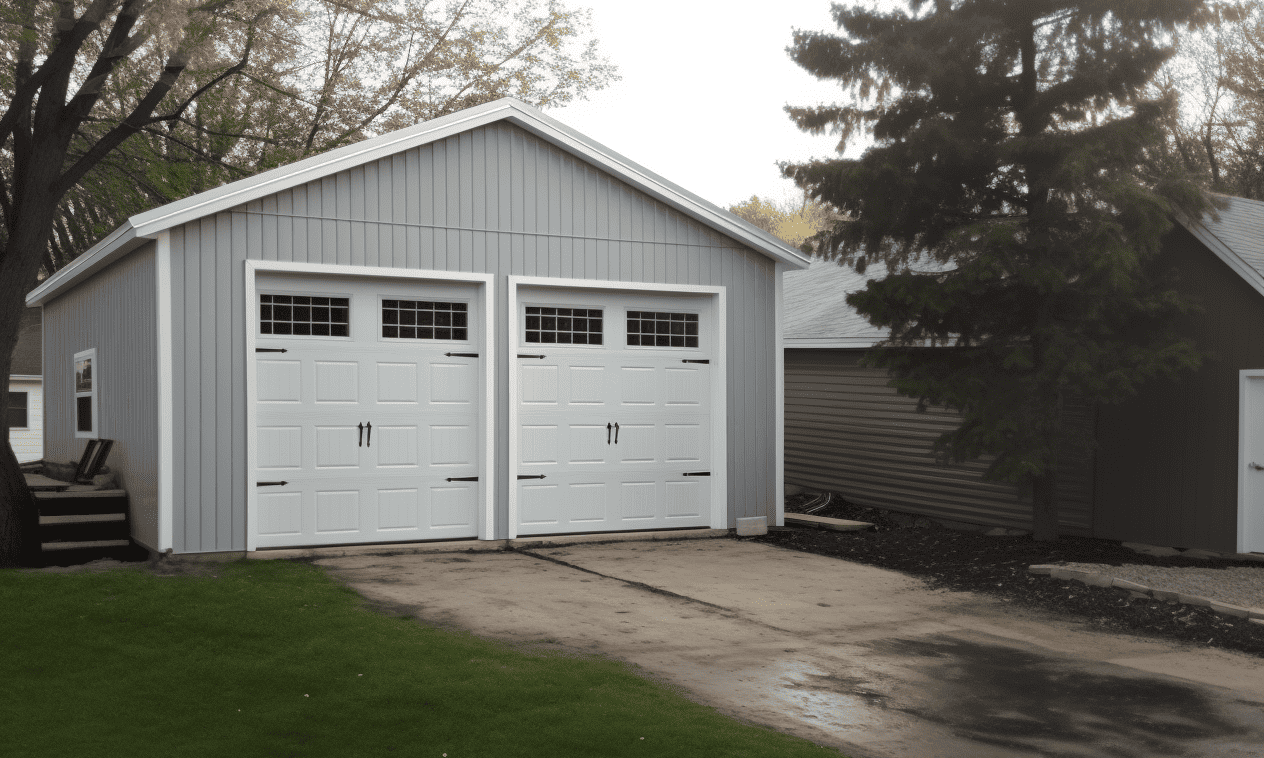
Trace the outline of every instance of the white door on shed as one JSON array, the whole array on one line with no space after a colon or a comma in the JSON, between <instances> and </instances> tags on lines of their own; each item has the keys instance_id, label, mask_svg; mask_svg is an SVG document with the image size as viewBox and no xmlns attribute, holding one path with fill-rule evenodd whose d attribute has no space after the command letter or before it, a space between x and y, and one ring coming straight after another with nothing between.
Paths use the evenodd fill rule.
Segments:
<instances>
[{"instance_id":1,"label":"white door on shed","mask_svg":"<svg viewBox=\"0 0 1264 758\"><path fill-rule=\"evenodd\" d=\"M516 471L517 534L521 535L709 526L711 518L712 414L711 390L716 330L711 297L590 291L561 291L523 288L519 295L517 348Z\"/></svg>"},{"instance_id":2,"label":"white door on shed","mask_svg":"<svg viewBox=\"0 0 1264 758\"><path fill-rule=\"evenodd\" d=\"M479 356L478 291L474 286L270 275L258 275L256 311L256 544L261 547L403 541L477 536L480 488L486 484L479 458L481 375Z\"/></svg>"}]
</instances>

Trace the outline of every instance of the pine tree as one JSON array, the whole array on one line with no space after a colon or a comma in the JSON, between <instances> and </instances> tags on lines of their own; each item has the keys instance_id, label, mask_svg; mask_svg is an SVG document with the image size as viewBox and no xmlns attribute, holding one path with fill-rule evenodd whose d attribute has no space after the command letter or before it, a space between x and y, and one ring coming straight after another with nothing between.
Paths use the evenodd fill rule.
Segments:
<instances>
[{"instance_id":1,"label":"pine tree","mask_svg":"<svg viewBox=\"0 0 1264 758\"><path fill-rule=\"evenodd\" d=\"M1180 175L1146 175L1148 153L1162 143L1161 124L1176 105L1171 99L1145 100L1146 85L1173 52L1176 32L1203 22L1203 0L911 0L908 11L889 12L834 6L840 34L797 31L790 57L816 77L840 81L852 104L786 109L801 129L840 134L844 146L854 135L870 134L874 143L861 155L782 167L807 192L843 212L842 220L818 238L819 252L863 269L870 262L884 262L895 273L846 298L849 304L891 336L868 359L891 372L896 389L927 404L960 410L964 423L935 442L938 455L957 461L993 454L988 477L1031 486L1036 539L1053 539L1057 533L1056 476L1064 406L1070 401L1117 403L1154 375L1174 376L1199 364L1197 348L1174 331L1173 317L1188 307L1159 263L1160 242L1176 213L1201 214L1208 202L1194 184Z\"/></svg>"}]
</instances>

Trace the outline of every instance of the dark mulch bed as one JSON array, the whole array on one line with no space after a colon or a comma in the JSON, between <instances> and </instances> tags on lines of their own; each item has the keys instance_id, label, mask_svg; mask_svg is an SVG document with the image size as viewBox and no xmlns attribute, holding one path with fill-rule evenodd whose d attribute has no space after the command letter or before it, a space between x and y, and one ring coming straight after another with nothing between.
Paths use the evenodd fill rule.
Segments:
<instances>
[{"instance_id":1,"label":"dark mulch bed","mask_svg":"<svg viewBox=\"0 0 1264 758\"><path fill-rule=\"evenodd\" d=\"M1264 571L1260 563L1156 557L1138 554L1111 541L1070 537L1047 543L1037 542L1029 536L987 536L981 533L952 530L920 518L914 526L910 517L855 505L835 495L831 505L813 514L875 523L876 529L862 532L838 532L810 529L778 530L756 540L786 548L836 557L903 572L925 579L934 587L977 592L1002 598L1023 606L1072 615L1099 627L1229 649L1264 656L1264 625L1252 624L1245 619L1220 617L1207 608L1131 597L1129 592L1115 588L1101 588L1030 574L1028 565L1067 562L1215 567L1248 565ZM786 513L800 512L813 496L801 495L786 499Z\"/></svg>"}]
</instances>

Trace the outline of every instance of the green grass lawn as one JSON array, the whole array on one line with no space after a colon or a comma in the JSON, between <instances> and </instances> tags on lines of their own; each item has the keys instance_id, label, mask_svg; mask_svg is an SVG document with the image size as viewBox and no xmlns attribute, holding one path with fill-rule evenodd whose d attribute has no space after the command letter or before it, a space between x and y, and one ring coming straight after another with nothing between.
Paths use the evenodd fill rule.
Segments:
<instances>
[{"instance_id":1,"label":"green grass lawn","mask_svg":"<svg viewBox=\"0 0 1264 758\"><path fill-rule=\"evenodd\" d=\"M0 745L5 756L217 756L405 756L462 758L478 756L793 756L838 754L804 741L728 719L610 661L549 653L537 654L369 611L356 595L311 566L277 561L252 561L213 566L207 576L159 576L133 568L96 573L54 574L0 571Z\"/></svg>"}]
</instances>

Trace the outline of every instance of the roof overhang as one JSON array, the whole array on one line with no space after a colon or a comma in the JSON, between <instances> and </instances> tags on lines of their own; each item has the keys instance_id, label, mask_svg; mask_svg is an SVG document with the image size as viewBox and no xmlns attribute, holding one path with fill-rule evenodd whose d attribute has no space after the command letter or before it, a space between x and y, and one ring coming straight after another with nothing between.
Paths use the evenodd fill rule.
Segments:
<instances>
[{"instance_id":1,"label":"roof overhang","mask_svg":"<svg viewBox=\"0 0 1264 758\"><path fill-rule=\"evenodd\" d=\"M166 230L341 171L499 121L507 121L613 175L662 202L746 246L792 268L807 268L809 261L805 255L780 240L542 113L536 108L514 98L503 98L325 153L222 186L133 216L122 226L27 295L27 305L38 305Z\"/></svg>"},{"instance_id":2,"label":"roof overhang","mask_svg":"<svg viewBox=\"0 0 1264 758\"><path fill-rule=\"evenodd\" d=\"M792 338L786 337L783 341L784 348L789 349L866 349L877 345L881 340L880 338L848 337L800 338Z\"/></svg>"},{"instance_id":3,"label":"roof overhang","mask_svg":"<svg viewBox=\"0 0 1264 758\"><path fill-rule=\"evenodd\" d=\"M1254 267L1244 260L1199 220L1194 220L1179 214L1174 217L1178 223L1209 249L1232 269L1260 294L1264 296L1264 276Z\"/></svg>"}]
</instances>

